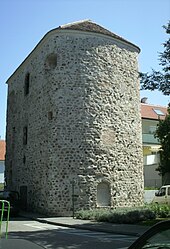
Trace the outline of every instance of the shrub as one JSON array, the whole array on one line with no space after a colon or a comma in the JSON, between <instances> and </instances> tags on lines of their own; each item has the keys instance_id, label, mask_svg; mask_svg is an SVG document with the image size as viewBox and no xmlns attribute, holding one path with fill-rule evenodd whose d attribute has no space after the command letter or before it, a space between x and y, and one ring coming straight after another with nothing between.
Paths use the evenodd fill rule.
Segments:
<instances>
[{"instance_id":1,"label":"shrub","mask_svg":"<svg viewBox=\"0 0 170 249\"><path fill-rule=\"evenodd\" d=\"M76 213L76 218L84 220L92 220L93 218L91 217L93 217L92 213L94 213L90 210L82 210Z\"/></svg>"},{"instance_id":2,"label":"shrub","mask_svg":"<svg viewBox=\"0 0 170 249\"><path fill-rule=\"evenodd\" d=\"M133 224L150 219L155 219L156 217L155 213L150 209L143 208L133 209L135 208L124 209L122 208L118 210L95 209L93 210L85 210L77 212L76 217L76 218L83 219L94 220L102 222L119 223Z\"/></svg>"},{"instance_id":3,"label":"shrub","mask_svg":"<svg viewBox=\"0 0 170 249\"><path fill-rule=\"evenodd\" d=\"M150 205L146 205L148 209L153 211L155 214L157 218L170 218L170 206L169 206L165 204L160 204L162 205L158 204L148 204Z\"/></svg>"}]
</instances>

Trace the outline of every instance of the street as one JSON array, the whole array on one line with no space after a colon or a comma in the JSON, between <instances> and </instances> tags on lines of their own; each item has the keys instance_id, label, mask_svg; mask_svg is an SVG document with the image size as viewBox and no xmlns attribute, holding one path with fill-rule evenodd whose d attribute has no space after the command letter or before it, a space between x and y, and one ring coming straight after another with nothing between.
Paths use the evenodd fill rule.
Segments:
<instances>
[{"instance_id":1,"label":"street","mask_svg":"<svg viewBox=\"0 0 170 249\"><path fill-rule=\"evenodd\" d=\"M96 249L94 248L101 249L116 249L125 248L129 246L136 238L135 236L131 236L118 234L114 234L99 232L85 230L65 227L52 225L46 223L42 223L24 218L18 217L10 220L9 225L9 229L8 238L13 239L24 239L29 240L47 249ZM4 223L3 230L5 229Z\"/></svg>"}]
</instances>

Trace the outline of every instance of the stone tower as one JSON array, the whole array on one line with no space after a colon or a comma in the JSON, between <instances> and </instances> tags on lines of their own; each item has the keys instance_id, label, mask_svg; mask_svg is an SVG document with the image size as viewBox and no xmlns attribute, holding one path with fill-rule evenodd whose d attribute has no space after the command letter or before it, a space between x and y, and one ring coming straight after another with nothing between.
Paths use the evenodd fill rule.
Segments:
<instances>
[{"instance_id":1,"label":"stone tower","mask_svg":"<svg viewBox=\"0 0 170 249\"><path fill-rule=\"evenodd\" d=\"M72 195L75 194L74 201L75 210L109 206L113 207L136 206L141 205L143 201L143 175L141 129L139 86L137 57L140 50L137 46L96 24L90 21L86 20L61 26L48 32L8 80L7 129L7 142L6 169L7 187L20 191L23 207L31 210L53 215L71 215L73 200Z\"/></svg>"}]
</instances>

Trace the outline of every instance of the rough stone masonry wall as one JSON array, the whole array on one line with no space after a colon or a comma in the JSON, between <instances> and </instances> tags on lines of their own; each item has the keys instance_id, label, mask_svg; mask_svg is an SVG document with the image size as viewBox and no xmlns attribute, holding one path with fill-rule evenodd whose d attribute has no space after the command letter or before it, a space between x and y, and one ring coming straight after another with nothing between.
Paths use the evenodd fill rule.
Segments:
<instances>
[{"instance_id":1,"label":"rough stone masonry wall","mask_svg":"<svg viewBox=\"0 0 170 249\"><path fill-rule=\"evenodd\" d=\"M114 40L110 37L82 32L61 31L51 35L25 63L13 82L9 83L9 91L12 92L12 87L16 91L23 91L24 75L28 70L31 76L30 93L27 100L23 97L17 97L16 117L21 116L17 131L21 129L26 121L28 125L28 145L23 149L21 136L17 142L18 146L15 155L17 167L14 179L16 188L25 183L28 187L28 201L30 208L45 213L57 215L71 215L72 205L72 190L74 180L75 204L76 210L83 208L94 208L98 206L97 197L97 187L100 182L107 183L109 188L110 204L113 207L142 205L143 199L143 175L140 114L139 105L139 89L137 59L137 53L133 49ZM8 137L12 132L12 127L8 123ZM26 154L26 162L23 166L23 154ZM55 55L58 60L56 64Z\"/></svg>"}]
</instances>

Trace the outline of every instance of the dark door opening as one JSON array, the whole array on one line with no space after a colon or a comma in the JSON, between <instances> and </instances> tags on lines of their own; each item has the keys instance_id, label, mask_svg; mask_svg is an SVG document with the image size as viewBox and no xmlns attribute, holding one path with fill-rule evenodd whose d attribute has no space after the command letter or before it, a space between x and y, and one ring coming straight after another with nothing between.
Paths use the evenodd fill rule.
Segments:
<instances>
[{"instance_id":1,"label":"dark door opening","mask_svg":"<svg viewBox=\"0 0 170 249\"><path fill-rule=\"evenodd\" d=\"M27 186L20 186L20 201L21 209L26 210L27 210Z\"/></svg>"}]
</instances>

